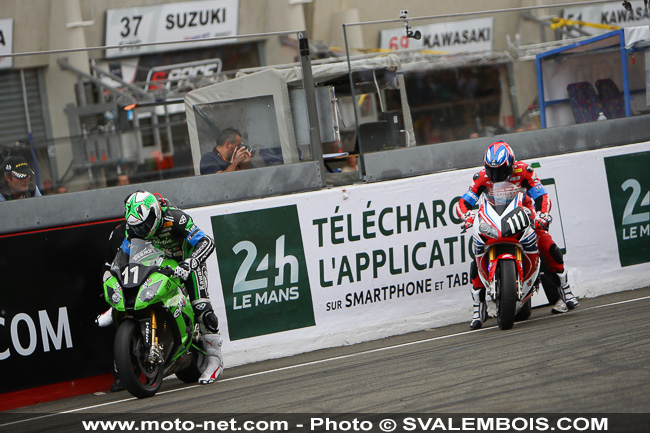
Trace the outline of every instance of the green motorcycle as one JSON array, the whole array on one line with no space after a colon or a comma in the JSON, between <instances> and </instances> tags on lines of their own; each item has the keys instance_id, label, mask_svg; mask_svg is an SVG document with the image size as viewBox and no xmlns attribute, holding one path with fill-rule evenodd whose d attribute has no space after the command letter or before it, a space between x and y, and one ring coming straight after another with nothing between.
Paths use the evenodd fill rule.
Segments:
<instances>
[{"instance_id":1,"label":"green motorcycle","mask_svg":"<svg viewBox=\"0 0 650 433\"><path fill-rule=\"evenodd\" d=\"M188 383L196 382L208 361L198 341L199 333L188 293L182 280L173 276L178 263L172 259L165 258L164 253L150 242L139 239L132 239L129 253L120 250L111 266L111 275L104 283L105 300L112 306L112 318L117 327L114 345L114 358L118 377L128 391L135 397L144 398L153 396L160 388L164 377L174 374L182 381Z\"/></svg>"}]
</instances>

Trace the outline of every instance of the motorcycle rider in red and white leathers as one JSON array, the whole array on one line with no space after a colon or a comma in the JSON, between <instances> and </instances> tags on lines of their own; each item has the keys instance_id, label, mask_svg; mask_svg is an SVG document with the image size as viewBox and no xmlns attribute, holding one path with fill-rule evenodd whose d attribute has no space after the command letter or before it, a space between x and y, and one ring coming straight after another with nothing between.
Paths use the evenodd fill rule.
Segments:
<instances>
[{"instance_id":1,"label":"motorcycle rider in red and white leathers","mask_svg":"<svg viewBox=\"0 0 650 433\"><path fill-rule=\"evenodd\" d=\"M547 296L551 301L558 298L552 310L553 313L564 313L579 306L578 300L571 292L561 250L553 241L548 231L549 225L552 219L549 213L551 209L551 201L544 187L532 168L524 162L515 160L514 153L509 145L503 141L493 142L487 149L484 158L484 169L474 175L473 182L468 190L461 198L456 209L457 216L463 220L464 227L468 228L473 225L474 217L471 210L478 201L481 194L491 188L494 183L507 181L525 189L528 197L533 200L535 209L534 224L539 252L549 271L556 274L559 281L559 297L544 285ZM470 275L472 280L473 316L470 326L471 329L480 329L487 316L485 297L485 289L479 277L476 261L472 261Z\"/></svg>"}]
</instances>

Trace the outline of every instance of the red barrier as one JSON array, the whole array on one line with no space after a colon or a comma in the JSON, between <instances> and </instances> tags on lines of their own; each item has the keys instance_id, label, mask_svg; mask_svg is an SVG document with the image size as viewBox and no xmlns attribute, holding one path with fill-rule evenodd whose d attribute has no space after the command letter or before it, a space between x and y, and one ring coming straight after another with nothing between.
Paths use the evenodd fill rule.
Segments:
<instances>
[{"instance_id":1,"label":"red barrier","mask_svg":"<svg viewBox=\"0 0 650 433\"><path fill-rule=\"evenodd\" d=\"M17 391L2 394L0 401L0 412L41 403L97 392L108 392L113 381L113 374L107 374L79 379L71 381L53 384Z\"/></svg>"}]
</instances>

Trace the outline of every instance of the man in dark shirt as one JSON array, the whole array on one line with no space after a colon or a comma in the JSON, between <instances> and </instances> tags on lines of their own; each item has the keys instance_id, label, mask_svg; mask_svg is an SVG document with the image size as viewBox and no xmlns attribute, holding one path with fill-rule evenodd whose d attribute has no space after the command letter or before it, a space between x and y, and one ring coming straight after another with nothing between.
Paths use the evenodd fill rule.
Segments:
<instances>
[{"instance_id":1,"label":"man in dark shirt","mask_svg":"<svg viewBox=\"0 0 650 433\"><path fill-rule=\"evenodd\" d=\"M249 168L252 155L249 151L242 147L238 147L242 144L242 138L241 134L237 129L231 128L227 128L221 131L216 141L216 145L211 151L204 154L201 159L200 164L200 175L219 173L222 172L232 172L237 170Z\"/></svg>"}]
</instances>

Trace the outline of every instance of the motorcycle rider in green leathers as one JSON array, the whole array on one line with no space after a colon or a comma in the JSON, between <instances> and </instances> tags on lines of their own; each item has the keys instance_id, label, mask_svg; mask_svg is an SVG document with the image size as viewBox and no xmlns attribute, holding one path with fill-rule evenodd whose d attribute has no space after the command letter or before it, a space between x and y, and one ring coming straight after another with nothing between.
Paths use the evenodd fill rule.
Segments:
<instances>
[{"instance_id":1,"label":"motorcycle rider in green leathers","mask_svg":"<svg viewBox=\"0 0 650 433\"><path fill-rule=\"evenodd\" d=\"M221 352L222 339L219 334L218 321L209 299L206 261L214 249L214 241L194 223L191 217L182 210L172 206L163 198L146 191L139 190L127 197L125 203L126 235L121 247L125 252L129 247L129 238L139 238L148 240L163 251L167 257L176 260L179 264L173 275L185 280L196 319L199 324L201 332L201 339L209 360L206 368L198 380L200 384L214 383L223 371L223 358Z\"/></svg>"}]
</instances>

